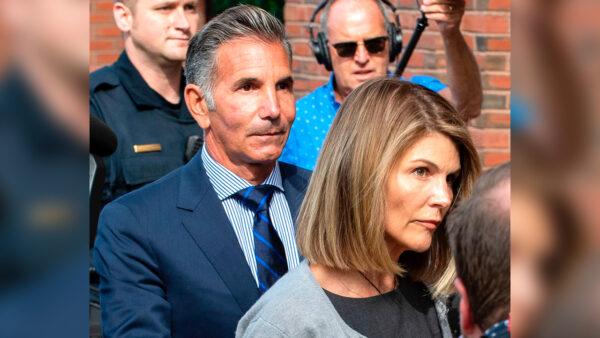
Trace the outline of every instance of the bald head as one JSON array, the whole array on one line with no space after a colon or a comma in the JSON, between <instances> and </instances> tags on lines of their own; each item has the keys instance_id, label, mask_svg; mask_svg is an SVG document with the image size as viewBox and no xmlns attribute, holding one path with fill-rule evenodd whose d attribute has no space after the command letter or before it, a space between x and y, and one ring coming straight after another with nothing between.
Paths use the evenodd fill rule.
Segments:
<instances>
[{"instance_id":1,"label":"bald head","mask_svg":"<svg viewBox=\"0 0 600 338\"><path fill-rule=\"evenodd\" d=\"M358 23L370 22L374 25L379 26L385 29L384 9L380 2L376 0L335 0L326 5L321 18L321 30L329 35L330 31L345 27L353 27Z\"/></svg>"}]
</instances>

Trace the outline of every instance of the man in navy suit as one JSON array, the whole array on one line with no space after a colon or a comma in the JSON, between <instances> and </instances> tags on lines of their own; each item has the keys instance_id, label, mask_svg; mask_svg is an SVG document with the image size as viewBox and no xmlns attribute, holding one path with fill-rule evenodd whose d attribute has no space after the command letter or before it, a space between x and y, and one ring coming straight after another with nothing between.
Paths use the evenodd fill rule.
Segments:
<instances>
[{"instance_id":1,"label":"man in navy suit","mask_svg":"<svg viewBox=\"0 0 600 338\"><path fill-rule=\"evenodd\" d=\"M184 94L187 105L193 117L204 130L205 142L203 149L187 164L155 182L122 197L107 205L102 213L92 260L100 277L100 295L104 336L109 337L233 337L238 320L279 277L299 264L299 256L294 237L294 222L309 179L309 172L277 161L288 136L295 114L290 46L286 39L283 24L262 9L243 5L228 10L212 20L191 40L186 62L187 85Z\"/></svg>"}]
</instances>

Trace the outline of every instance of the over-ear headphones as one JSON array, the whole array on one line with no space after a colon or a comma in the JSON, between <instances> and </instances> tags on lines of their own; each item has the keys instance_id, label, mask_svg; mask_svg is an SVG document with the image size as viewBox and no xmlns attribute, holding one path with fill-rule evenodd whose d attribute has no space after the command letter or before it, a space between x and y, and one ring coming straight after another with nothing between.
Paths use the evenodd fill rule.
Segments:
<instances>
[{"instance_id":1,"label":"over-ear headphones","mask_svg":"<svg viewBox=\"0 0 600 338\"><path fill-rule=\"evenodd\" d=\"M376 0L382 12L384 18L389 44L389 61L393 62L400 53L402 49L402 36L399 16L396 12L396 7L391 4L388 0ZM324 65L328 71L332 71L332 66L331 59L327 45L328 39L326 33L320 29L315 38L313 28L317 14L328 4L330 0L324 0L315 9L310 19L309 29L310 41L310 45L314 55L318 63ZM387 18L381 4L385 5L391 10L394 15L394 23L390 22Z\"/></svg>"}]
</instances>

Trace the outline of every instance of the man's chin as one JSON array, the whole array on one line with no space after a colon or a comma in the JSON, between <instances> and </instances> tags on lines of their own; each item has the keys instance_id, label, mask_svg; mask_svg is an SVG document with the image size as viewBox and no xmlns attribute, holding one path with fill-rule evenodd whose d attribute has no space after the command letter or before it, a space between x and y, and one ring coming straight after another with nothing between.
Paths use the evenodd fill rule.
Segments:
<instances>
[{"instance_id":1,"label":"man's chin","mask_svg":"<svg viewBox=\"0 0 600 338\"><path fill-rule=\"evenodd\" d=\"M257 149L251 156L251 162L258 165L269 165L274 163L280 156L282 152L282 147L278 147L272 146L274 147L267 147L263 149Z\"/></svg>"},{"instance_id":2,"label":"man's chin","mask_svg":"<svg viewBox=\"0 0 600 338\"><path fill-rule=\"evenodd\" d=\"M183 52L175 52L177 53L172 52L168 53L165 55L165 59L171 62L184 62L186 58L186 54L184 50Z\"/></svg>"}]
</instances>

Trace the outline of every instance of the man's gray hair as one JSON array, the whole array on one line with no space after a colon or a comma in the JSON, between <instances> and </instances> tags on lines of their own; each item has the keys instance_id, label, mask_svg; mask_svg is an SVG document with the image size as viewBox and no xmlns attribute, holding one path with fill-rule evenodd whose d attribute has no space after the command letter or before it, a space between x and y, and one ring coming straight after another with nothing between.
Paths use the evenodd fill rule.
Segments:
<instances>
[{"instance_id":1,"label":"man's gray hair","mask_svg":"<svg viewBox=\"0 0 600 338\"><path fill-rule=\"evenodd\" d=\"M254 6L246 5L239 5L226 10L206 24L201 31L192 38L187 53L185 71L187 83L198 85L202 91L209 110L215 110L215 104L213 96L214 82L217 68L215 62L217 50L223 44L234 39L247 37L251 37L268 42L280 42L285 48L291 65L292 52L291 46L286 37L284 26L279 20L264 10Z\"/></svg>"}]
</instances>

